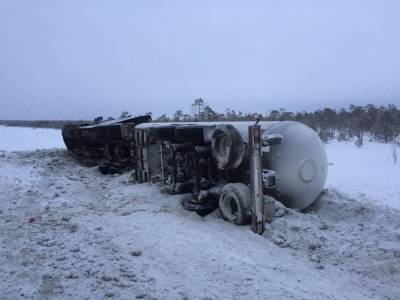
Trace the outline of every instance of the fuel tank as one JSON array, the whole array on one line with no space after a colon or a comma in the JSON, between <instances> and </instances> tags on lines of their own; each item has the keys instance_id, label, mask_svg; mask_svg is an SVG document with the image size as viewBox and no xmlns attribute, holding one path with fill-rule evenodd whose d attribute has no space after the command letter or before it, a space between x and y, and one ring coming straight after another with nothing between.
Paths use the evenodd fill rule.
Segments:
<instances>
[{"instance_id":1,"label":"fuel tank","mask_svg":"<svg viewBox=\"0 0 400 300\"><path fill-rule=\"evenodd\" d=\"M263 124L264 134L278 134L282 135L282 143L271 147L269 152L263 153L263 165L269 169L276 171L278 178L278 189L282 195L280 201L289 207L303 209L307 207L315 201L322 191L326 182L328 166L326 152L324 146L316 132L302 123L288 121L271 124Z\"/></svg>"}]
</instances>

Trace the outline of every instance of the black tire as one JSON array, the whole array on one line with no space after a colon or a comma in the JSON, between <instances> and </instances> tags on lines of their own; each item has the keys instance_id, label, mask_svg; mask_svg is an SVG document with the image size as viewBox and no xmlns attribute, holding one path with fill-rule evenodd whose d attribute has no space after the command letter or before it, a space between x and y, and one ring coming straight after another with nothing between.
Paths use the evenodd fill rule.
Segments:
<instances>
[{"instance_id":1,"label":"black tire","mask_svg":"<svg viewBox=\"0 0 400 300\"><path fill-rule=\"evenodd\" d=\"M215 128L212 136L211 143L211 152L214 158L217 163L218 169L223 170L230 170L235 169L242 163L244 154L244 149L243 140L239 132L233 126L228 124L229 125L220 125Z\"/></svg>"},{"instance_id":2,"label":"black tire","mask_svg":"<svg viewBox=\"0 0 400 300\"><path fill-rule=\"evenodd\" d=\"M227 221L233 223L237 225L244 225L249 223L251 219L251 191L245 184L241 183L229 183L224 186L221 192L219 200L219 207L222 217Z\"/></svg>"},{"instance_id":3,"label":"black tire","mask_svg":"<svg viewBox=\"0 0 400 300\"><path fill-rule=\"evenodd\" d=\"M203 217L209 214L215 210L218 206L217 201L210 199L209 201L202 203L193 200L193 196L191 195L186 195L182 200L182 206L187 210L196 212L199 215Z\"/></svg>"}]
</instances>

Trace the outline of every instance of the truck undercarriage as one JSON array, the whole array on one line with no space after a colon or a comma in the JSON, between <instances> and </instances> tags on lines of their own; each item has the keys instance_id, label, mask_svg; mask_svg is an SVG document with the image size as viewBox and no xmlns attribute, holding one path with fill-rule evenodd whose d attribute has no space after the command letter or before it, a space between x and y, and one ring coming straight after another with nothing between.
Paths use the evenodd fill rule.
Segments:
<instances>
[{"instance_id":1,"label":"truck undercarriage","mask_svg":"<svg viewBox=\"0 0 400 300\"><path fill-rule=\"evenodd\" d=\"M276 199L280 200L287 198L285 187L279 185L280 179L275 170L269 168L268 160L270 150L282 144L283 136L274 132L269 129L272 125L266 129L257 122L244 124L211 122L207 123L150 123L151 119L148 115L90 125L74 126L66 126L62 132L65 143L70 153L81 162L88 166L98 165L103 174L132 170L138 183L160 183L169 194L186 194L182 202L184 208L205 215L219 208L224 219L238 225L251 223L253 232L263 233L265 221L271 221L274 216ZM315 176L313 169L306 169L299 177L304 183L308 180L307 176ZM299 170L303 172L304 161Z\"/></svg>"}]
</instances>

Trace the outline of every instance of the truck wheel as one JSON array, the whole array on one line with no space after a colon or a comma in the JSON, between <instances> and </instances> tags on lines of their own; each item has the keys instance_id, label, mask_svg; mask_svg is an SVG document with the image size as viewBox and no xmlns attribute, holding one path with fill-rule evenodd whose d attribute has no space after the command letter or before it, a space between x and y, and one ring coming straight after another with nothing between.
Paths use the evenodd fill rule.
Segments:
<instances>
[{"instance_id":1,"label":"truck wheel","mask_svg":"<svg viewBox=\"0 0 400 300\"><path fill-rule=\"evenodd\" d=\"M244 225L249 223L251 218L251 191L245 184L241 183L229 183L224 186L221 193L219 200L219 208L222 215L225 220L238 225Z\"/></svg>"},{"instance_id":2,"label":"truck wheel","mask_svg":"<svg viewBox=\"0 0 400 300\"><path fill-rule=\"evenodd\" d=\"M205 202L201 202L195 201L193 199L193 195L189 194L188 194L182 198L182 206L186 209L192 211L194 211L199 215L203 217L209 214L217 208L217 203L218 202L213 199L211 199Z\"/></svg>"},{"instance_id":3,"label":"truck wheel","mask_svg":"<svg viewBox=\"0 0 400 300\"><path fill-rule=\"evenodd\" d=\"M211 152L216 162L219 169L222 170L236 169L243 161L244 151L243 140L239 132L233 126L228 124L229 125L220 125L215 128L212 136L211 143Z\"/></svg>"}]
</instances>

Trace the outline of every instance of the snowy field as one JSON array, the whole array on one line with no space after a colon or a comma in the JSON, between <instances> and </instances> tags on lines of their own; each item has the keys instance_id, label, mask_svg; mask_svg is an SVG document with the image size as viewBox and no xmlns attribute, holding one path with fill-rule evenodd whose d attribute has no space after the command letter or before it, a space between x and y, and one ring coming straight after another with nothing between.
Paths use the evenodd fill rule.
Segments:
<instances>
[{"instance_id":1,"label":"snowy field","mask_svg":"<svg viewBox=\"0 0 400 300\"><path fill-rule=\"evenodd\" d=\"M327 145L328 160L331 165L329 166L327 187L336 189L355 199L364 202L371 201L376 204L389 206L395 208L400 209L400 161L395 164L392 157L392 146L388 144L370 142L366 142L361 148L355 147L354 143L332 142ZM398 154L400 157L400 149L398 149Z\"/></svg>"},{"instance_id":2,"label":"snowy field","mask_svg":"<svg viewBox=\"0 0 400 300\"><path fill-rule=\"evenodd\" d=\"M161 194L157 186L133 184L130 174L102 176L96 168L82 167L69 157L63 147L60 131L0 127L0 150L0 172L0 299L130 299L134 298L157 299L400 299L400 207L399 166L391 162L390 145L367 143L360 149L351 144L333 142L327 146L329 160L328 191L304 213L288 210L288 214L273 221L262 236L253 235L248 226L235 226L222 220L217 211L204 218L181 208L180 197ZM32 150L36 148L58 148L62 149Z\"/></svg>"},{"instance_id":3,"label":"snowy field","mask_svg":"<svg viewBox=\"0 0 400 300\"><path fill-rule=\"evenodd\" d=\"M65 148L61 135L61 131L56 129L33 128L17 127L8 127L0 125L0 150L12 151L31 150L41 149L56 148Z\"/></svg>"}]
</instances>

